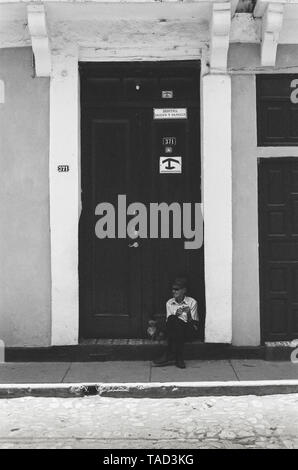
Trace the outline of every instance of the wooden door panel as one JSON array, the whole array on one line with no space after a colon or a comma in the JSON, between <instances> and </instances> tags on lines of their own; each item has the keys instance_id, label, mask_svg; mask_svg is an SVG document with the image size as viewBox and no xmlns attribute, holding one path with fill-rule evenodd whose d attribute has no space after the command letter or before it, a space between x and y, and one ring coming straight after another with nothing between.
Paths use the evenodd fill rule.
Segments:
<instances>
[{"instance_id":1,"label":"wooden door panel","mask_svg":"<svg viewBox=\"0 0 298 470\"><path fill-rule=\"evenodd\" d=\"M99 109L90 111L84 114L84 130L82 138L82 146L84 150L84 162L82 176L83 189L82 199L80 259L80 293L82 316L82 331L84 336L99 337L132 337L140 335L140 265L138 252L130 248L128 239L117 237L118 229L117 207L119 194L127 195L127 204L133 199L131 180L134 175L134 166L135 150L133 137L135 132L136 123L135 112L130 110L108 111ZM112 204L115 209L115 239L99 239L95 233L95 226L99 216L94 215L97 204L105 202Z\"/></svg>"},{"instance_id":2,"label":"wooden door panel","mask_svg":"<svg viewBox=\"0 0 298 470\"><path fill-rule=\"evenodd\" d=\"M284 210L270 210L267 215L268 217L268 235L272 236L276 236L277 235L282 236L285 234L286 230L286 215Z\"/></svg>"},{"instance_id":3,"label":"wooden door panel","mask_svg":"<svg viewBox=\"0 0 298 470\"><path fill-rule=\"evenodd\" d=\"M268 273L268 287L270 294L283 294L287 295L287 290L288 282L287 275L288 275L286 266L274 265L270 266L272 267L269 266Z\"/></svg>"},{"instance_id":4,"label":"wooden door panel","mask_svg":"<svg viewBox=\"0 0 298 470\"><path fill-rule=\"evenodd\" d=\"M297 104L292 102L291 95L294 88L292 84L297 80L297 74L275 74L270 76L267 74L259 74L256 79L257 85L257 116L258 138L258 145L265 146L280 145L284 146L289 145L297 145L298 137L298 111Z\"/></svg>"},{"instance_id":5,"label":"wooden door panel","mask_svg":"<svg viewBox=\"0 0 298 470\"><path fill-rule=\"evenodd\" d=\"M293 171L291 173L291 183L290 181L291 187L291 193L293 194L298 193L298 168L296 169L294 165Z\"/></svg>"},{"instance_id":6,"label":"wooden door panel","mask_svg":"<svg viewBox=\"0 0 298 470\"><path fill-rule=\"evenodd\" d=\"M282 338L288 326L287 323L288 320L287 315L288 308L287 299L282 297L283 298L270 298L269 302L270 314L270 320L267 326L270 331L271 336L272 336L271 340L277 339L282 336Z\"/></svg>"},{"instance_id":7,"label":"wooden door panel","mask_svg":"<svg viewBox=\"0 0 298 470\"><path fill-rule=\"evenodd\" d=\"M294 339L297 335L296 316L298 297L298 282L297 278L298 268L298 242L297 238L298 224L297 171L297 158L292 158L260 159L259 170L259 225L260 269L262 338L268 341Z\"/></svg>"}]
</instances>

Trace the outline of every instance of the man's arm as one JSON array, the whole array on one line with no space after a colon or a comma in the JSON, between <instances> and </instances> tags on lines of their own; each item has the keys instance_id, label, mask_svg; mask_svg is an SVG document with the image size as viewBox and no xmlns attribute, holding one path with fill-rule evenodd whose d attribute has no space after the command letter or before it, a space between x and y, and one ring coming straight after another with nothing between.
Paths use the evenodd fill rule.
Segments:
<instances>
[{"instance_id":1,"label":"man's arm","mask_svg":"<svg viewBox=\"0 0 298 470\"><path fill-rule=\"evenodd\" d=\"M169 300L166 304L166 313L167 319L170 315L174 315L173 314L170 303L169 304Z\"/></svg>"},{"instance_id":2,"label":"man's arm","mask_svg":"<svg viewBox=\"0 0 298 470\"><path fill-rule=\"evenodd\" d=\"M189 322L197 322L199 321L198 312L198 307L197 302L195 299L187 309L187 318Z\"/></svg>"},{"instance_id":3,"label":"man's arm","mask_svg":"<svg viewBox=\"0 0 298 470\"><path fill-rule=\"evenodd\" d=\"M192 318L194 321L199 322L198 308L198 304L196 300L194 300L193 304L191 306L191 314Z\"/></svg>"},{"instance_id":4,"label":"man's arm","mask_svg":"<svg viewBox=\"0 0 298 470\"><path fill-rule=\"evenodd\" d=\"M183 308L177 308L179 309L172 308L171 304L169 301L166 303L167 317L167 318L172 315L177 316L179 317L183 312Z\"/></svg>"}]
</instances>

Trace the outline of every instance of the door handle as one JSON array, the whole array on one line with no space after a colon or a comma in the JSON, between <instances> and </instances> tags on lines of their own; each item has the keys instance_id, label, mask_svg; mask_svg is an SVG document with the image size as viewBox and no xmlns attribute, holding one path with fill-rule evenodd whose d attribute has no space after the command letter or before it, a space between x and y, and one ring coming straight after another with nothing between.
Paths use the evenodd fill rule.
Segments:
<instances>
[{"instance_id":1,"label":"door handle","mask_svg":"<svg viewBox=\"0 0 298 470\"><path fill-rule=\"evenodd\" d=\"M139 246L139 242L136 241L128 245L128 247L133 248L138 248Z\"/></svg>"}]
</instances>

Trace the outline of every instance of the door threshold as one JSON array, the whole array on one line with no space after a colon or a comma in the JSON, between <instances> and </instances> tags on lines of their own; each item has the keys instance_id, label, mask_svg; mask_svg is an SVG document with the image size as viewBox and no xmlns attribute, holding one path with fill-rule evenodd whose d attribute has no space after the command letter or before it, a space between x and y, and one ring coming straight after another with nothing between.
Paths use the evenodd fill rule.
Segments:
<instances>
[{"instance_id":1,"label":"door threshold","mask_svg":"<svg viewBox=\"0 0 298 470\"><path fill-rule=\"evenodd\" d=\"M94 345L117 345L121 346L126 345L141 345L160 344L164 344L166 340L154 340L138 338L116 338L112 339L104 338L93 338L89 339L79 339L79 344L83 346L89 345L87 346Z\"/></svg>"}]
</instances>

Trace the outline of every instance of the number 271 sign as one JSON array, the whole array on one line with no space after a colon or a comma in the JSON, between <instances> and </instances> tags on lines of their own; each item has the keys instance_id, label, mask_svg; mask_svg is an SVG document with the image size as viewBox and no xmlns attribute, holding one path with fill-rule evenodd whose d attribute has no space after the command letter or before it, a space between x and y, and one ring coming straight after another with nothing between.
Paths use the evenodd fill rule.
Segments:
<instances>
[{"instance_id":1,"label":"number 271 sign","mask_svg":"<svg viewBox=\"0 0 298 470\"><path fill-rule=\"evenodd\" d=\"M290 87L293 89L290 96L290 99L293 104L298 104L298 79L293 79L291 82Z\"/></svg>"}]
</instances>

